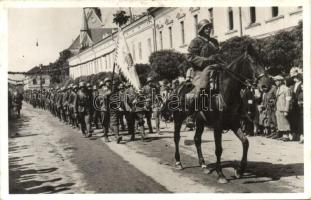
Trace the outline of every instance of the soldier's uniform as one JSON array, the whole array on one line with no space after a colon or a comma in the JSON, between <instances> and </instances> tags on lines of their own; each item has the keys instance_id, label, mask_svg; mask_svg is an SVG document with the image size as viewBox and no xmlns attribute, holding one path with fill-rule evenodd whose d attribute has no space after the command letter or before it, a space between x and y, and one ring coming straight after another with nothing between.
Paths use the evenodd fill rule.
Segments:
<instances>
[{"instance_id":1,"label":"soldier's uniform","mask_svg":"<svg viewBox=\"0 0 311 200\"><path fill-rule=\"evenodd\" d=\"M62 120L62 102L63 94L62 96L63 90L63 88L61 88L58 93L57 100L57 108L56 106L57 110L57 115L60 121Z\"/></svg>"},{"instance_id":2,"label":"soldier's uniform","mask_svg":"<svg viewBox=\"0 0 311 200\"><path fill-rule=\"evenodd\" d=\"M160 94L160 90L159 86L154 83L150 83L153 81L150 77L147 79L147 83L149 83L142 88L142 92L145 96L147 101L147 106L146 104L147 109L145 113L146 118L149 130L149 133L153 133L151 119L153 114L155 118L156 128L157 133L160 134L160 110L162 102L162 98Z\"/></svg>"},{"instance_id":3,"label":"soldier's uniform","mask_svg":"<svg viewBox=\"0 0 311 200\"><path fill-rule=\"evenodd\" d=\"M69 123L71 127L74 127L74 107L73 92L74 94L73 90L73 86L71 83L70 87L68 101L68 111Z\"/></svg>"},{"instance_id":4,"label":"soldier's uniform","mask_svg":"<svg viewBox=\"0 0 311 200\"><path fill-rule=\"evenodd\" d=\"M91 123L91 103L90 99L91 97L87 94L85 82L80 82L79 87L80 89L77 94L77 98L75 104L75 112L79 118L79 121L81 126L81 130L83 137L91 137L93 130L92 132Z\"/></svg>"},{"instance_id":5,"label":"soldier's uniform","mask_svg":"<svg viewBox=\"0 0 311 200\"><path fill-rule=\"evenodd\" d=\"M119 115L121 104L119 91L116 89L113 91L111 91L111 95L109 97L109 104L110 128L112 132L115 136L116 142L119 143L122 139L122 138L119 134Z\"/></svg>"},{"instance_id":6,"label":"soldier's uniform","mask_svg":"<svg viewBox=\"0 0 311 200\"><path fill-rule=\"evenodd\" d=\"M65 123L68 123L68 100L69 96L68 89L65 87L64 87L62 95L62 118Z\"/></svg>"},{"instance_id":7,"label":"soldier's uniform","mask_svg":"<svg viewBox=\"0 0 311 200\"><path fill-rule=\"evenodd\" d=\"M221 62L217 55L219 51L219 45L217 40L205 35L205 29L211 30L212 24L207 20L205 19L200 21L198 27L198 31L199 35L190 42L188 49L187 60L191 67L186 74L191 74L191 70L193 73L193 75L190 75L190 79L193 79L192 82L195 86L195 90L196 96L203 89L207 89L210 83L214 83L211 78L215 77L215 70L219 69L219 63Z\"/></svg>"},{"instance_id":8,"label":"soldier's uniform","mask_svg":"<svg viewBox=\"0 0 311 200\"><path fill-rule=\"evenodd\" d=\"M143 140L145 139L144 122L144 118L146 110L146 98L142 95L141 91L140 94L136 93L132 87L130 87L125 90L123 97L122 99L121 97L123 110L125 111L125 117L127 122L128 130L129 135L131 135L131 141L135 141L135 121L137 121L138 128L141 135L141 139Z\"/></svg>"},{"instance_id":9,"label":"soldier's uniform","mask_svg":"<svg viewBox=\"0 0 311 200\"><path fill-rule=\"evenodd\" d=\"M92 106L94 107L93 120L94 126L95 124L96 129L100 129L99 128L98 122L100 121L100 110L97 106L97 105ZM95 100L98 98L99 94L96 84L95 86L94 84L92 92L93 103L94 103L94 99Z\"/></svg>"},{"instance_id":10,"label":"soldier's uniform","mask_svg":"<svg viewBox=\"0 0 311 200\"><path fill-rule=\"evenodd\" d=\"M124 120L125 112L124 108L125 107L121 106L121 109L119 112L119 121L121 129L122 132L123 130L124 132L125 128ZM120 99L126 98L125 97L125 91L124 84L122 83L118 86ZM122 100L121 103L121 104L122 105Z\"/></svg>"},{"instance_id":11,"label":"soldier's uniform","mask_svg":"<svg viewBox=\"0 0 311 200\"><path fill-rule=\"evenodd\" d=\"M22 108L22 104L23 98L22 94L21 94L16 91L14 91L13 94L12 101L13 105L16 109L17 113L17 117L20 117L20 111Z\"/></svg>"},{"instance_id":12,"label":"soldier's uniform","mask_svg":"<svg viewBox=\"0 0 311 200\"><path fill-rule=\"evenodd\" d=\"M101 117L103 130L104 134L103 135L105 138L106 142L108 142L108 134L110 117L109 110L110 112L109 105L109 98L111 94L111 86L108 86L106 85L109 80L111 84L111 79L107 78L105 80L100 82L99 85L100 89L99 90L100 99L99 97L100 103Z\"/></svg>"}]
</instances>

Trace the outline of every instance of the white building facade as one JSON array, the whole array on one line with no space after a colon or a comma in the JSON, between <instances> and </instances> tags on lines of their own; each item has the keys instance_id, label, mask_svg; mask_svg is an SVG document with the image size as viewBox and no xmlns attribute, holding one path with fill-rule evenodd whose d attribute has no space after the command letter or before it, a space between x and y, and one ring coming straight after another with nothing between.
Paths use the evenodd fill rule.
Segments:
<instances>
[{"instance_id":1,"label":"white building facade","mask_svg":"<svg viewBox=\"0 0 311 200\"><path fill-rule=\"evenodd\" d=\"M290 29L297 25L302 18L302 7L189 7L176 8L166 7L159 8L149 8L147 14L122 28L130 51L135 63L148 63L150 54L155 51L166 49L172 49L183 53L187 53L187 49L190 42L197 34L197 25L200 20L204 19L208 19L214 24L213 37L217 38L219 43L235 36L243 36L247 35L256 38L262 38L272 35L281 30ZM99 42L82 51L69 59L69 65L74 67L70 68L70 77L75 78L106 71L112 71L113 67L115 44L117 37L117 32L113 32L111 36L106 36Z\"/></svg>"},{"instance_id":2,"label":"white building facade","mask_svg":"<svg viewBox=\"0 0 311 200\"><path fill-rule=\"evenodd\" d=\"M42 76L38 75L27 75L24 81L24 90L40 90L42 85L42 89L48 89L50 87L51 79L50 75L43 74Z\"/></svg>"}]
</instances>

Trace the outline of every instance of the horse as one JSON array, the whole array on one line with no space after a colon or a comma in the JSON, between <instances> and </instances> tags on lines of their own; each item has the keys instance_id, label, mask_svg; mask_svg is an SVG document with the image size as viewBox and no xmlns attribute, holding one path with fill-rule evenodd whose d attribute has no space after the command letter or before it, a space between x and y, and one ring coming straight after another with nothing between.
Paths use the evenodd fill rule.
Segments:
<instances>
[{"instance_id":1,"label":"horse","mask_svg":"<svg viewBox=\"0 0 311 200\"><path fill-rule=\"evenodd\" d=\"M255 62L252 55L247 50L229 64L229 65L221 67L219 74L219 94L222 98L225 105L223 109L215 109L207 111L197 111L194 117L196 125L194 139L195 146L196 146L199 164L205 173L211 173L211 169L208 168L204 160L201 147L202 140L201 140L205 125L214 129L214 137L216 150L215 153L217 158L216 167L216 171L218 175L217 179L219 183L227 183L228 181L222 171L221 161L222 149L222 134L224 130L232 130L242 143L243 149L243 153L239 168L235 168L235 177L240 178L243 174L247 166L247 158L249 143L247 138L242 131L240 125L240 119L244 114L241 108L242 106L242 98L240 94L241 89L256 81L261 85L261 82L269 80L269 78L265 73L264 68ZM180 159L179 147L181 126L183 122L189 114L185 109L173 109L174 129L175 157L175 167L178 169L183 169ZM177 104L181 106L186 94L190 90L182 84L179 89L176 97L178 100ZM174 100L176 105L176 99Z\"/></svg>"}]
</instances>

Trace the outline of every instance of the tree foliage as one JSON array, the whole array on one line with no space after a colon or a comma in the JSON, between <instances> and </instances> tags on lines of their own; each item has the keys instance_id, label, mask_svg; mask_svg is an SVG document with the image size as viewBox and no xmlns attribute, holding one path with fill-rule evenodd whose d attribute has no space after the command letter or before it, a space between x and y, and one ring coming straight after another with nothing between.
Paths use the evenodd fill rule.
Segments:
<instances>
[{"instance_id":1,"label":"tree foliage","mask_svg":"<svg viewBox=\"0 0 311 200\"><path fill-rule=\"evenodd\" d=\"M135 67L136 70L141 84L144 85L146 82L147 78L150 74L151 70L152 70L149 64L136 64Z\"/></svg>"},{"instance_id":2,"label":"tree foliage","mask_svg":"<svg viewBox=\"0 0 311 200\"><path fill-rule=\"evenodd\" d=\"M185 61L185 55L181 53L171 50L163 50L155 52L154 52L150 55L149 60L152 71L153 75L154 76L158 75L162 81L164 79L170 80L173 80L179 76L179 73L178 66Z\"/></svg>"},{"instance_id":3,"label":"tree foliage","mask_svg":"<svg viewBox=\"0 0 311 200\"><path fill-rule=\"evenodd\" d=\"M281 73L288 73L290 69L294 66L302 68L302 49L303 45L302 38L302 22L299 22L298 26L289 31L281 31L272 36L266 38L260 39L255 39L248 36L238 37L234 37L227 40L221 43L221 49L220 54L223 60L229 63L235 58L243 53L250 44L255 51L254 56L256 61L268 68L270 74L275 75Z\"/></svg>"},{"instance_id":4,"label":"tree foliage","mask_svg":"<svg viewBox=\"0 0 311 200\"><path fill-rule=\"evenodd\" d=\"M117 24L120 27L126 24L130 18L130 16L126 15L126 12L122 10L119 10L121 11L117 11L114 15L113 13L113 23Z\"/></svg>"}]
</instances>

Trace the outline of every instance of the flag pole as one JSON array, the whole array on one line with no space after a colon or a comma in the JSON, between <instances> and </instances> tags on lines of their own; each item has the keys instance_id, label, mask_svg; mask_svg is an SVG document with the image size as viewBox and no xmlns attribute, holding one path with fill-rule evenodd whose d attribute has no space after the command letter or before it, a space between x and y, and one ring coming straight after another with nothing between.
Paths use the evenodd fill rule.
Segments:
<instances>
[{"instance_id":1,"label":"flag pole","mask_svg":"<svg viewBox=\"0 0 311 200\"><path fill-rule=\"evenodd\" d=\"M114 79L115 73L116 60L117 52L117 45L118 41L117 40L116 45L114 59L113 66L112 79L111 77L112 81L112 92L116 91L115 90L115 83ZM117 34L118 35L120 31L120 26L119 26ZM112 33L111 37L112 35L112 41L113 39L113 33Z\"/></svg>"},{"instance_id":2,"label":"flag pole","mask_svg":"<svg viewBox=\"0 0 311 200\"><path fill-rule=\"evenodd\" d=\"M115 60L113 66L112 79L112 92L116 91L115 90L115 83L114 79L115 69L115 64L116 66L115 62Z\"/></svg>"}]
</instances>

